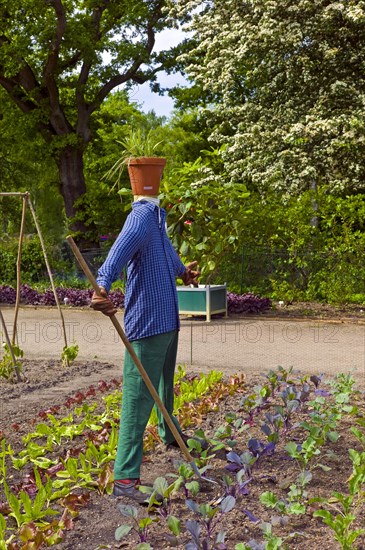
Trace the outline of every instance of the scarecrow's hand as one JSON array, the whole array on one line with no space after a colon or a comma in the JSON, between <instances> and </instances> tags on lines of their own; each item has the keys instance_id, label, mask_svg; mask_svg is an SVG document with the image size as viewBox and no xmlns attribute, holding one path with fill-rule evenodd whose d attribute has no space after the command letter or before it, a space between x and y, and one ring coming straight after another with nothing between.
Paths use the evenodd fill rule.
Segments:
<instances>
[{"instance_id":1,"label":"scarecrow's hand","mask_svg":"<svg viewBox=\"0 0 365 550\"><path fill-rule=\"evenodd\" d=\"M100 287L100 295L98 295L94 292L91 300L90 307L95 310L100 311L105 315L110 317L117 313L117 310L111 301L108 297L106 290L102 287Z\"/></svg>"},{"instance_id":2,"label":"scarecrow's hand","mask_svg":"<svg viewBox=\"0 0 365 550\"><path fill-rule=\"evenodd\" d=\"M198 283L197 279L200 275L200 271L192 269L196 267L198 262L196 261L190 263L186 266L184 274L183 273L182 278L184 285L191 285L191 284L196 287L198 287Z\"/></svg>"}]
</instances>

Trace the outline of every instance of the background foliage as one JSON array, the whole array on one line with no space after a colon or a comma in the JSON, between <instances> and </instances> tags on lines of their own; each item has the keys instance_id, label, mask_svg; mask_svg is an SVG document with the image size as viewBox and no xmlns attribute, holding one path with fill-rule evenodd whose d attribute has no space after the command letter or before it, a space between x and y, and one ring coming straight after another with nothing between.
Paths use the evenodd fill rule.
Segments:
<instances>
[{"instance_id":1,"label":"background foliage","mask_svg":"<svg viewBox=\"0 0 365 550\"><path fill-rule=\"evenodd\" d=\"M152 130L161 141L167 164L161 188L162 205L166 208L169 234L184 261L199 260L203 282L227 282L230 290L241 294L250 291L281 300L309 300L365 302L363 257L364 249L365 103L363 61L365 53L365 3L349 1L256 2L179 0L164 5L156 31L172 26L178 20L186 22L191 31L184 45L168 53L156 54L144 75L158 90L158 62L170 71L184 71L190 86L172 90L176 108L170 119L144 112L129 99L127 89L110 92L89 116L87 146L83 151L83 172L86 190L75 201L75 219L87 228L88 239L95 248L89 252L95 268L120 230L131 207L131 194L118 194L118 185L104 176L120 155L119 143L131 129ZM0 170L2 191L31 191L55 274L66 282L82 286L63 239L70 229L61 192L62 183L52 149L40 132L40 114L29 116L20 110L0 86ZM0 239L0 284L13 284L20 222L21 200L0 197L2 232ZM32 221L27 217L22 282L41 283L45 271ZM60 96L70 120L75 121L73 90L74 80L69 76L58 80ZM86 24L91 14L80 10L67 37L70 49L79 47L87 52L87 33L78 38L75 28ZM96 59L88 93L90 97L111 75L112 68ZM19 44L0 51L3 67L16 71L20 58L12 64L10 52L27 53L27 36ZM144 20L148 3L140 1L126 6L128 23ZM128 39L120 47L120 67L143 49L143 41L128 49ZM31 61L42 64L47 51L33 50ZM126 173L119 185L129 187ZM31 0L26 9L39 5L38 0ZM117 45L109 44L117 57Z\"/></svg>"},{"instance_id":2,"label":"background foliage","mask_svg":"<svg viewBox=\"0 0 365 550\"><path fill-rule=\"evenodd\" d=\"M365 129L363 111L365 96L365 79L363 69L365 46L365 3L354 0L334 2L328 1L287 0L283 2L251 1L243 3L235 0L207 2L176 0L175 13L190 13L194 4L195 10L189 27L194 34L190 49L180 59L188 74L202 93L198 101L212 129L210 138L216 142L228 144L225 154L226 168L234 182L243 179L262 193L273 190L288 194L299 193L314 185L328 185L332 191L364 191L364 145Z\"/></svg>"}]
</instances>

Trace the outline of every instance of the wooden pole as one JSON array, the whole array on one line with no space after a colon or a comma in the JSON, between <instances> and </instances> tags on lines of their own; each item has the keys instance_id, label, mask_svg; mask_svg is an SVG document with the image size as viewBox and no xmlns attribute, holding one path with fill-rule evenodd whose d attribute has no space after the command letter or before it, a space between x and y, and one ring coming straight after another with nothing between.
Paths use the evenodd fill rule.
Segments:
<instances>
[{"instance_id":1,"label":"wooden pole","mask_svg":"<svg viewBox=\"0 0 365 550\"><path fill-rule=\"evenodd\" d=\"M10 340L5 322L5 321L0 308L0 318L7 345L8 345L9 351L11 355L15 373L16 373L18 383L19 382L21 382L21 378L19 369L17 363Z\"/></svg>"},{"instance_id":2,"label":"wooden pole","mask_svg":"<svg viewBox=\"0 0 365 550\"><path fill-rule=\"evenodd\" d=\"M68 346L67 341L66 331L64 318L59 302L54 283L53 277L48 260L45 246L40 227L37 219L35 211L30 198L28 198L28 202L36 227L40 241L45 261L52 288L55 299L56 304L61 318L62 329L64 341L64 346L66 347ZM69 366L69 362L66 357L66 365Z\"/></svg>"},{"instance_id":3,"label":"wooden pole","mask_svg":"<svg viewBox=\"0 0 365 550\"><path fill-rule=\"evenodd\" d=\"M17 332L17 321L20 302L20 296L21 274L21 263L22 247L24 234L25 218L27 205L29 194L23 194L23 203L21 225L19 238L18 251L17 262L16 266L17 276L16 299L13 326L12 344L14 345L15 343Z\"/></svg>"}]
</instances>

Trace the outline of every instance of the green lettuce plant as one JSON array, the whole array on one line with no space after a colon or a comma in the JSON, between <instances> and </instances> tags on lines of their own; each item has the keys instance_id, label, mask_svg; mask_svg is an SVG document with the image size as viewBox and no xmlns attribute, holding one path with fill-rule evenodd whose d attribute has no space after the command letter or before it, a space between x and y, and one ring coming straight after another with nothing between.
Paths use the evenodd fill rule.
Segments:
<instances>
[{"instance_id":1,"label":"green lettuce plant","mask_svg":"<svg viewBox=\"0 0 365 550\"><path fill-rule=\"evenodd\" d=\"M326 506L331 508L333 512L326 509L316 510L313 514L314 517L320 517L324 523L328 525L333 531L335 540L339 542L343 550L352 550L354 547L354 543L361 534L365 533L365 529L353 529L352 526L356 518L356 511L358 505L354 507L354 495L352 494L347 496L339 492L334 492L332 498L337 500L336 504L327 501Z\"/></svg>"},{"instance_id":2,"label":"green lettuce plant","mask_svg":"<svg viewBox=\"0 0 365 550\"><path fill-rule=\"evenodd\" d=\"M0 550L8 550L10 544L15 537L14 533L7 537L6 534L6 529L7 527L6 522L4 517L0 512Z\"/></svg>"},{"instance_id":3,"label":"green lettuce plant","mask_svg":"<svg viewBox=\"0 0 365 550\"><path fill-rule=\"evenodd\" d=\"M7 380L11 380L14 375L14 367L13 358L8 344L4 342L2 345L4 351L3 353L3 357L0 362L0 376ZM22 349L16 344L12 344L12 351L16 361L16 367L20 373L22 369L22 365L20 359L24 354Z\"/></svg>"},{"instance_id":4,"label":"green lettuce plant","mask_svg":"<svg viewBox=\"0 0 365 550\"><path fill-rule=\"evenodd\" d=\"M34 473L37 490L34 500L31 500L30 496L23 490L20 491L18 495L10 491L6 481L4 484L4 492L11 511L8 516L15 518L18 528L27 523L33 521L42 523L44 519L52 515L58 515L59 512L49 507L52 495L52 480L49 478L43 486L39 472L34 467Z\"/></svg>"},{"instance_id":5,"label":"green lettuce plant","mask_svg":"<svg viewBox=\"0 0 365 550\"><path fill-rule=\"evenodd\" d=\"M318 517L333 530L335 539L339 542L343 550L351 550L357 538L365 532L364 528L353 528L353 525L357 518L357 513L360 507L363 506L365 494L365 433L353 425L351 431L355 436L363 447L363 451L358 451L354 449L349 449L349 454L352 464L352 473L348 481L348 495L335 491L330 499L326 499L319 497L312 499L311 502L319 502L326 507L313 513L313 517ZM360 418L357 423L365 429L365 420Z\"/></svg>"},{"instance_id":6,"label":"green lettuce plant","mask_svg":"<svg viewBox=\"0 0 365 550\"><path fill-rule=\"evenodd\" d=\"M79 350L79 346L77 344L73 344L69 346L64 346L61 355L62 365L65 367L69 366L74 362L78 355Z\"/></svg>"}]
</instances>

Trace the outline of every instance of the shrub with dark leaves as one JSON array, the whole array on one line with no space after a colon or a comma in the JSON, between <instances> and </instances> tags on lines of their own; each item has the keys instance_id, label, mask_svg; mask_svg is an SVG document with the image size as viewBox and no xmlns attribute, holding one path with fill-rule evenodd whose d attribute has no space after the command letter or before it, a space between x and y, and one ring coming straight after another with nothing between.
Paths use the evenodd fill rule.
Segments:
<instances>
[{"instance_id":1,"label":"shrub with dark leaves","mask_svg":"<svg viewBox=\"0 0 365 550\"><path fill-rule=\"evenodd\" d=\"M21 302L25 304L32 305L38 305L40 302L41 294L36 290L32 288L28 285L24 284L25 285L21 285L20 290Z\"/></svg>"},{"instance_id":2,"label":"shrub with dark leaves","mask_svg":"<svg viewBox=\"0 0 365 550\"><path fill-rule=\"evenodd\" d=\"M232 314L249 313L261 313L271 308L271 300L268 298L263 298L252 293L246 293L241 296L227 291L228 312ZM92 289L81 289L57 287L56 291L60 303L76 307L89 306L93 292ZM52 289L48 289L43 292L39 292L27 285L21 285L21 303L29 305L34 305L53 306L56 304L54 295ZM7 304L14 304L16 300L16 290L10 286L4 285L0 285L0 303ZM109 297L116 308L124 308L124 294L119 288L110 292Z\"/></svg>"},{"instance_id":3,"label":"shrub with dark leaves","mask_svg":"<svg viewBox=\"0 0 365 550\"><path fill-rule=\"evenodd\" d=\"M7 304L14 304L16 300L16 293L15 289L9 286L5 285L0 285L0 303Z\"/></svg>"},{"instance_id":4,"label":"shrub with dark leaves","mask_svg":"<svg viewBox=\"0 0 365 550\"><path fill-rule=\"evenodd\" d=\"M60 304L66 304L71 306L80 307L89 305L92 294L92 290L88 289L77 289L71 288L57 287L56 290L57 296ZM43 293L40 304L50 306L55 304L55 300L53 292L51 289L48 289Z\"/></svg>"},{"instance_id":5,"label":"shrub with dark leaves","mask_svg":"<svg viewBox=\"0 0 365 550\"><path fill-rule=\"evenodd\" d=\"M252 293L247 293L242 295L238 295L227 291L228 312L233 314L248 313L261 313L271 308L272 304L270 298L263 298Z\"/></svg>"},{"instance_id":6,"label":"shrub with dark leaves","mask_svg":"<svg viewBox=\"0 0 365 550\"><path fill-rule=\"evenodd\" d=\"M116 289L116 290L110 292L109 296L112 302L115 307L120 308L124 307L124 295L120 289Z\"/></svg>"},{"instance_id":7,"label":"shrub with dark leaves","mask_svg":"<svg viewBox=\"0 0 365 550\"><path fill-rule=\"evenodd\" d=\"M93 292L93 289L80 289L57 287L56 291L59 303L77 307L89 306ZM20 298L22 304L31 305L53 306L57 304L52 289L48 289L43 292L39 292L26 285L21 285L20 290ZM15 304L16 298L16 290L12 287L5 285L0 285L0 303L7 304ZM118 289L110 292L109 296L115 307L120 308L124 307L124 294Z\"/></svg>"},{"instance_id":8,"label":"shrub with dark leaves","mask_svg":"<svg viewBox=\"0 0 365 550\"><path fill-rule=\"evenodd\" d=\"M58 287L56 290L60 303L66 303L73 306L79 307L86 306L90 304L91 298L93 291L90 289L78 289Z\"/></svg>"}]
</instances>

